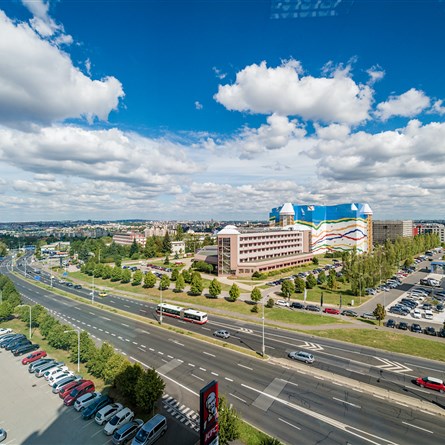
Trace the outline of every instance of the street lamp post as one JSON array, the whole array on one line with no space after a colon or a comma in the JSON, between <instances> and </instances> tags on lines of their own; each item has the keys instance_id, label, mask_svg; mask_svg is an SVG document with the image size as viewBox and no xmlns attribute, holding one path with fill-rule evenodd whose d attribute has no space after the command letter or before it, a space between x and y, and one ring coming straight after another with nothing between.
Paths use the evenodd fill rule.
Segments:
<instances>
[{"instance_id":1,"label":"street lamp post","mask_svg":"<svg viewBox=\"0 0 445 445\"><path fill-rule=\"evenodd\" d=\"M162 304L162 285L160 282L160 313L159 322L162 326L163 317Z\"/></svg>"},{"instance_id":2,"label":"street lamp post","mask_svg":"<svg viewBox=\"0 0 445 445\"><path fill-rule=\"evenodd\" d=\"M71 329L73 330L68 330L64 331L64 333L73 332L77 332L78 338L78 362L77 371L79 374L80 370L80 329Z\"/></svg>"},{"instance_id":3,"label":"street lamp post","mask_svg":"<svg viewBox=\"0 0 445 445\"><path fill-rule=\"evenodd\" d=\"M19 305L19 307L28 307L29 309L29 337L31 340L32 332L31 328L32 326L32 317L31 306L26 304L21 304L23 305Z\"/></svg>"},{"instance_id":4,"label":"street lamp post","mask_svg":"<svg viewBox=\"0 0 445 445\"><path fill-rule=\"evenodd\" d=\"M265 317L264 306L265 306L264 302L264 298L263 297L262 306L262 356L264 359L265 355Z\"/></svg>"},{"instance_id":5,"label":"street lamp post","mask_svg":"<svg viewBox=\"0 0 445 445\"><path fill-rule=\"evenodd\" d=\"M92 295L91 302L93 305L94 303L94 272L93 270L92 281L92 290L91 297Z\"/></svg>"}]
</instances>

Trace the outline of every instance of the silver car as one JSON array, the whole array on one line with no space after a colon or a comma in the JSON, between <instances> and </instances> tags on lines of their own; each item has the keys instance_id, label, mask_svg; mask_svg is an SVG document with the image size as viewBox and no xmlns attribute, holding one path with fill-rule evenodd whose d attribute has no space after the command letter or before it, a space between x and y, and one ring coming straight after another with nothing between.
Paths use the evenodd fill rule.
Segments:
<instances>
[{"instance_id":1,"label":"silver car","mask_svg":"<svg viewBox=\"0 0 445 445\"><path fill-rule=\"evenodd\" d=\"M216 330L213 335L217 337L223 338L224 339L228 339L230 336L230 332L226 330Z\"/></svg>"},{"instance_id":2,"label":"silver car","mask_svg":"<svg viewBox=\"0 0 445 445\"><path fill-rule=\"evenodd\" d=\"M3 442L7 437L7 432L2 428L0 428L0 442Z\"/></svg>"},{"instance_id":3,"label":"silver car","mask_svg":"<svg viewBox=\"0 0 445 445\"><path fill-rule=\"evenodd\" d=\"M313 363L315 359L313 355L307 352L303 351L293 351L288 354L289 358L307 363Z\"/></svg>"}]
</instances>

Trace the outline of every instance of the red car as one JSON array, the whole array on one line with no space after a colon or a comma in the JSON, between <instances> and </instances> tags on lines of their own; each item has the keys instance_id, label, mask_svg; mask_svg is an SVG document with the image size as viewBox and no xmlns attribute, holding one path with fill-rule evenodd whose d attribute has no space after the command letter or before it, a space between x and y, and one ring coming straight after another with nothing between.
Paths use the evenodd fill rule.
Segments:
<instances>
[{"instance_id":1,"label":"red car","mask_svg":"<svg viewBox=\"0 0 445 445\"><path fill-rule=\"evenodd\" d=\"M325 313L338 315L340 314L340 310L339 309L331 308L325 308L323 312Z\"/></svg>"},{"instance_id":2,"label":"red car","mask_svg":"<svg viewBox=\"0 0 445 445\"><path fill-rule=\"evenodd\" d=\"M59 393L59 397L63 399L65 399L70 393L73 389L82 384L85 383L86 380L82 379L81 380L75 381L73 381L64 386Z\"/></svg>"},{"instance_id":3,"label":"red car","mask_svg":"<svg viewBox=\"0 0 445 445\"><path fill-rule=\"evenodd\" d=\"M69 406L74 405L75 401L80 397L85 394L90 393L95 391L95 386L93 382L89 380L88 380L76 387L69 393L69 395L64 398L64 405Z\"/></svg>"},{"instance_id":4,"label":"red car","mask_svg":"<svg viewBox=\"0 0 445 445\"><path fill-rule=\"evenodd\" d=\"M421 378L421 377L416 379L416 383L421 387L423 387L435 390L440 391L440 393L444 393L445 391L445 387L444 382L440 379L432 377L425 377Z\"/></svg>"},{"instance_id":5,"label":"red car","mask_svg":"<svg viewBox=\"0 0 445 445\"><path fill-rule=\"evenodd\" d=\"M24 358L22 360L22 364L24 365L28 364L45 357L47 356L47 354L44 350L40 351L33 352Z\"/></svg>"}]
</instances>

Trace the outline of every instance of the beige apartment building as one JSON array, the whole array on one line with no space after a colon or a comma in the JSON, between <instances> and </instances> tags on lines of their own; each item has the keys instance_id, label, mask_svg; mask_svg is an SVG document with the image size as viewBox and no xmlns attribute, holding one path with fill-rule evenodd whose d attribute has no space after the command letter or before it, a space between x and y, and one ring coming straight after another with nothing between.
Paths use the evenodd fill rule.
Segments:
<instances>
[{"instance_id":1,"label":"beige apartment building","mask_svg":"<svg viewBox=\"0 0 445 445\"><path fill-rule=\"evenodd\" d=\"M311 230L296 230L292 227L280 229L266 229L262 231L240 232L235 226L229 225L217 233L218 263L218 276L235 275L239 276L250 275L256 272L267 272L272 270L301 265L312 261L313 255L310 251L311 239Z\"/></svg>"},{"instance_id":2,"label":"beige apartment building","mask_svg":"<svg viewBox=\"0 0 445 445\"><path fill-rule=\"evenodd\" d=\"M413 224L412 220L383 220L379 221L374 219L373 224L373 239L374 243L382 244L387 240L395 241L399 237L413 237Z\"/></svg>"}]
</instances>

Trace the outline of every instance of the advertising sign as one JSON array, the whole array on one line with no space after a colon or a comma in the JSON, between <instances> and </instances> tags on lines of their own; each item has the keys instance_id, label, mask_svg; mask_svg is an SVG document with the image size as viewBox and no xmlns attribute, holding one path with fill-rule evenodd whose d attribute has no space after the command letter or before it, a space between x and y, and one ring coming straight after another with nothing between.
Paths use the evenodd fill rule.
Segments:
<instances>
[{"instance_id":1,"label":"advertising sign","mask_svg":"<svg viewBox=\"0 0 445 445\"><path fill-rule=\"evenodd\" d=\"M219 426L218 421L218 382L214 380L200 390L200 445L218 445L219 442L218 437Z\"/></svg>"}]
</instances>

